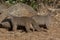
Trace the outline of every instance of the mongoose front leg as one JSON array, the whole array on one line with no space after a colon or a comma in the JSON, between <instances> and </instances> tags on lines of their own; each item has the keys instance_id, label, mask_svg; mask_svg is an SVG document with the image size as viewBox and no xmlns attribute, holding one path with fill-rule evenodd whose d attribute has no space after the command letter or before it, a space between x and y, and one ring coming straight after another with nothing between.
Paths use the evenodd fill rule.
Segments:
<instances>
[{"instance_id":1,"label":"mongoose front leg","mask_svg":"<svg viewBox=\"0 0 60 40\"><path fill-rule=\"evenodd\" d=\"M30 26L33 32L36 30L34 29L32 23L30 23Z\"/></svg>"},{"instance_id":2,"label":"mongoose front leg","mask_svg":"<svg viewBox=\"0 0 60 40\"><path fill-rule=\"evenodd\" d=\"M34 21L33 20L32 24L34 28L38 31L42 31L41 30L38 24Z\"/></svg>"},{"instance_id":3,"label":"mongoose front leg","mask_svg":"<svg viewBox=\"0 0 60 40\"><path fill-rule=\"evenodd\" d=\"M12 20L13 30L13 31L17 31L17 25L15 20Z\"/></svg>"},{"instance_id":4,"label":"mongoose front leg","mask_svg":"<svg viewBox=\"0 0 60 40\"><path fill-rule=\"evenodd\" d=\"M31 32L30 28L30 24L28 23L26 23L26 28L27 32Z\"/></svg>"}]
</instances>

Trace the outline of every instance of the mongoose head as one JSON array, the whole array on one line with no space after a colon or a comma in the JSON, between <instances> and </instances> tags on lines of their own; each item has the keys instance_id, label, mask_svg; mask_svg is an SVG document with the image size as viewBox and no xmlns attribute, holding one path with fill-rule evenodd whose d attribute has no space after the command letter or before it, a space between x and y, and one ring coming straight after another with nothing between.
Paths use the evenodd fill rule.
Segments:
<instances>
[{"instance_id":1,"label":"mongoose head","mask_svg":"<svg viewBox=\"0 0 60 40\"><path fill-rule=\"evenodd\" d=\"M36 13L39 15L46 16L54 16L58 13L55 12L60 9L56 9L48 8L44 8L46 9L41 9L40 12Z\"/></svg>"}]
</instances>

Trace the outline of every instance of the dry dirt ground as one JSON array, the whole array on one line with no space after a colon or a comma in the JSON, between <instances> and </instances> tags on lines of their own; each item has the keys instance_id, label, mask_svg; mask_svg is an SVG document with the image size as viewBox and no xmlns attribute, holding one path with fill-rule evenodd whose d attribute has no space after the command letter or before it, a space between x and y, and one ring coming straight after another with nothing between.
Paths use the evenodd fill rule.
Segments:
<instances>
[{"instance_id":1,"label":"dry dirt ground","mask_svg":"<svg viewBox=\"0 0 60 40\"><path fill-rule=\"evenodd\" d=\"M3 28L0 28L0 40L60 40L60 25L59 24L60 22L59 22L52 18L52 22L50 26L48 28L47 32L42 31L40 32L35 31L35 32L28 33L22 32L22 33L19 31L18 30L15 34L13 31L9 31Z\"/></svg>"}]
</instances>

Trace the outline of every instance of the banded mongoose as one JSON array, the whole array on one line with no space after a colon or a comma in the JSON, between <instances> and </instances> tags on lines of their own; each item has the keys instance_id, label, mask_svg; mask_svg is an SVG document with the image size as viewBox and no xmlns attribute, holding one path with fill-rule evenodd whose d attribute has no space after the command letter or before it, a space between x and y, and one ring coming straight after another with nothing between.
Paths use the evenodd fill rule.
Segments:
<instances>
[{"instance_id":1,"label":"banded mongoose","mask_svg":"<svg viewBox=\"0 0 60 40\"><path fill-rule=\"evenodd\" d=\"M36 29L37 31L41 31L40 27L39 26L35 21L36 20L32 19L32 16L37 15L37 12L31 7L25 4L21 3L17 3L16 5L12 6L8 9L9 13L8 13L11 18L11 19L13 26L13 30L16 31L17 27L17 25L24 25L28 33L29 31L30 33L30 28Z\"/></svg>"}]
</instances>

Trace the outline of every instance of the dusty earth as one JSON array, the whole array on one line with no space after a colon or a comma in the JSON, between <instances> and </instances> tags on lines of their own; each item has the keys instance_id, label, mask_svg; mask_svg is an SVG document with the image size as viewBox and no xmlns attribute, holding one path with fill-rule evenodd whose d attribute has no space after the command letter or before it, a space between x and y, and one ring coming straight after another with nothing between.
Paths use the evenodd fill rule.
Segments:
<instances>
[{"instance_id":1,"label":"dusty earth","mask_svg":"<svg viewBox=\"0 0 60 40\"><path fill-rule=\"evenodd\" d=\"M60 24L59 26L60 22L53 18L52 17L52 22L48 28L47 32L42 31L40 32L35 31L30 33L22 32L19 31L19 30L14 33L13 31L8 31L8 30L4 28L0 28L0 40L60 40Z\"/></svg>"}]
</instances>

